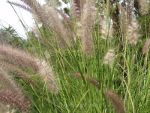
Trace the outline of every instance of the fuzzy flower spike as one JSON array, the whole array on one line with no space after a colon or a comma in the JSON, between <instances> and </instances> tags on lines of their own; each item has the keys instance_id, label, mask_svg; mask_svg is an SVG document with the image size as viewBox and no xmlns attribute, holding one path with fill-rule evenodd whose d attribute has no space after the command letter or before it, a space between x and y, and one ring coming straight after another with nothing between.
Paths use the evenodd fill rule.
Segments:
<instances>
[{"instance_id":1,"label":"fuzzy flower spike","mask_svg":"<svg viewBox=\"0 0 150 113\"><path fill-rule=\"evenodd\" d=\"M56 85L56 80L54 74L52 70L52 68L46 61L38 59L39 58L34 57L31 55L27 53L22 50L17 49L7 45L0 45L0 60L5 60L5 62L8 62L13 65L17 66L21 68L29 68L31 69L38 74L39 74L42 79L46 84L50 91L55 92L59 91L58 90L57 83Z\"/></svg>"}]
</instances>

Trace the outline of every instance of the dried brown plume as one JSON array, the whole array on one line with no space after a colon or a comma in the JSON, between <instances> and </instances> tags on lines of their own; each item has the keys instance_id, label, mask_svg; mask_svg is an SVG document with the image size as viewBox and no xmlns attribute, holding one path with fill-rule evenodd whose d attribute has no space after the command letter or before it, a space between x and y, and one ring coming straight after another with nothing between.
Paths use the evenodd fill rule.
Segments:
<instances>
[{"instance_id":1,"label":"dried brown plume","mask_svg":"<svg viewBox=\"0 0 150 113\"><path fill-rule=\"evenodd\" d=\"M85 80L89 83L96 87L96 88L100 89L100 82L94 78L90 77L85 77ZM77 78L82 79L81 74L80 73L76 73L72 75Z\"/></svg>"},{"instance_id":2,"label":"dried brown plume","mask_svg":"<svg viewBox=\"0 0 150 113\"><path fill-rule=\"evenodd\" d=\"M107 90L105 93L106 98L111 102L116 111L116 113L125 113L125 110L122 98L117 94L114 92L110 90Z\"/></svg>"}]
</instances>

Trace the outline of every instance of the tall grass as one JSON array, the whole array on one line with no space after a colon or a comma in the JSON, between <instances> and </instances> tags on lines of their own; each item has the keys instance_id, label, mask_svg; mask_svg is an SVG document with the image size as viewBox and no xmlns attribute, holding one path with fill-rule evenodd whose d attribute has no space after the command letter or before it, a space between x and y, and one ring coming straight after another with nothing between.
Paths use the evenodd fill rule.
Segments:
<instances>
[{"instance_id":1,"label":"tall grass","mask_svg":"<svg viewBox=\"0 0 150 113\"><path fill-rule=\"evenodd\" d=\"M17 104L11 107L18 108L23 112L40 113L149 113L150 100L149 89L150 78L149 63L149 44L150 28L149 7L145 7L140 0L135 1L127 1L121 4L117 2L106 0L108 1L80 0L73 0L71 6L70 14L69 15L52 6L41 5L35 0L20 0L25 4L19 4L8 1L10 4L23 8L31 12L35 18L36 23L40 21L43 25L42 27L37 27L38 31L38 35L29 32L27 42L29 46L25 48L30 54L14 48L12 48L6 45L0 46L0 62L6 61L5 67L1 66L4 72L10 72L9 66L12 65L10 75L16 75L15 70L21 70L28 76L26 77L34 83L29 85L24 78L13 77L16 82L14 84L18 83L22 88L22 94L25 94L30 102L29 107L17 106L19 97L16 98ZM0 97L0 101L10 105L12 105L12 97L8 95L10 99L6 103L2 97L8 92L4 92L2 87ZM53 87L54 80L52 75L57 76L58 86ZM54 89L59 86L57 93L53 93ZM44 59L44 63L37 59ZM146 8L143 14L143 6ZM135 12L134 7L138 8ZM50 83L47 88L47 82ZM47 65L51 63L51 67ZM40 77L33 75L41 75ZM27 109L23 110L22 107ZM38 56L37 58L32 56ZM8 75L3 76L7 77Z\"/></svg>"}]
</instances>

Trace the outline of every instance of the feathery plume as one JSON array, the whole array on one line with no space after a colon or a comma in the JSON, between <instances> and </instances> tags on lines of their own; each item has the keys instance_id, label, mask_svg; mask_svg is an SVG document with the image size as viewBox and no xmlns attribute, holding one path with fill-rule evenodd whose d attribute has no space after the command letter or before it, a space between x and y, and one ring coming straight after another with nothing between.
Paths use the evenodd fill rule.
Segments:
<instances>
[{"instance_id":1,"label":"feathery plume","mask_svg":"<svg viewBox=\"0 0 150 113\"><path fill-rule=\"evenodd\" d=\"M94 0L93 2L91 1L89 1L85 3L83 7L83 12L81 14L81 26L79 30L79 35L81 39L82 49L84 54L88 56L92 55L93 51L93 47L92 32L92 28L94 24L96 17L96 9Z\"/></svg>"},{"instance_id":2,"label":"feathery plume","mask_svg":"<svg viewBox=\"0 0 150 113\"><path fill-rule=\"evenodd\" d=\"M50 65L47 64L46 61L42 60L44 61L37 59L36 61L39 68L39 74L40 74L42 79L43 79L50 91L52 91L56 93L57 93L59 89L58 88L56 81L56 77L55 79L54 74L52 68L51 69Z\"/></svg>"},{"instance_id":3,"label":"feathery plume","mask_svg":"<svg viewBox=\"0 0 150 113\"><path fill-rule=\"evenodd\" d=\"M99 81L93 78L91 78L85 77L85 80L97 88L100 89L100 85ZM81 74L80 73L76 73L72 75L74 75L74 77L81 79L82 79Z\"/></svg>"},{"instance_id":4,"label":"feathery plume","mask_svg":"<svg viewBox=\"0 0 150 113\"><path fill-rule=\"evenodd\" d=\"M104 64L106 64L112 67L115 57L115 54L114 49L109 49L104 58L104 62L103 60Z\"/></svg>"},{"instance_id":5,"label":"feathery plume","mask_svg":"<svg viewBox=\"0 0 150 113\"><path fill-rule=\"evenodd\" d=\"M9 63L1 60L1 57L0 60L0 68L2 68L5 72L10 73L14 73L15 75L16 76L22 79L28 83L33 85L34 84L31 78L30 79L30 75L24 71L20 69L16 66Z\"/></svg>"},{"instance_id":6,"label":"feathery plume","mask_svg":"<svg viewBox=\"0 0 150 113\"><path fill-rule=\"evenodd\" d=\"M142 53L145 54L147 54L149 51L150 43L150 39L147 39L142 49Z\"/></svg>"},{"instance_id":7,"label":"feathery plume","mask_svg":"<svg viewBox=\"0 0 150 113\"><path fill-rule=\"evenodd\" d=\"M129 2L126 7L124 7L121 5L119 5L120 17L120 25L123 36L123 38L124 38L130 43L128 44L135 45L136 45L140 36L139 31L140 27L135 15L133 13L133 2Z\"/></svg>"},{"instance_id":8,"label":"feathery plume","mask_svg":"<svg viewBox=\"0 0 150 113\"><path fill-rule=\"evenodd\" d=\"M8 3L22 8L25 10L29 11L27 12L32 12L32 10L28 7L24 5L10 1L8 1Z\"/></svg>"},{"instance_id":9,"label":"feathery plume","mask_svg":"<svg viewBox=\"0 0 150 113\"><path fill-rule=\"evenodd\" d=\"M72 36L72 32L67 28L68 27L64 25L62 15L61 17L60 13L54 8L46 5L42 7L44 8L40 11L43 11L36 14L43 24L46 25L46 26L51 28L56 34L56 35L59 39L56 40L62 45L62 46L66 44L69 45L70 45L73 40Z\"/></svg>"},{"instance_id":10,"label":"feathery plume","mask_svg":"<svg viewBox=\"0 0 150 113\"><path fill-rule=\"evenodd\" d=\"M41 6L39 2L36 1L38 0L19 0L21 1L28 6L34 11L35 11L35 12L39 10L37 9L41 7Z\"/></svg>"},{"instance_id":11,"label":"feathery plume","mask_svg":"<svg viewBox=\"0 0 150 113\"><path fill-rule=\"evenodd\" d=\"M79 20L81 16L81 12L83 12L84 6L86 3L87 2L89 1L85 0L72 0L71 9L71 14L75 17L79 18Z\"/></svg>"},{"instance_id":12,"label":"feathery plume","mask_svg":"<svg viewBox=\"0 0 150 113\"><path fill-rule=\"evenodd\" d=\"M9 105L5 105L1 103L0 104L0 113L16 113L16 109L13 108Z\"/></svg>"},{"instance_id":13,"label":"feathery plume","mask_svg":"<svg viewBox=\"0 0 150 113\"><path fill-rule=\"evenodd\" d=\"M83 10L83 8L86 2L89 2L87 1L92 2L89 0L80 0L80 8L82 12ZM93 1L94 1L95 0L93 0Z\"/></svg>"},{"instance_id":14,"label":"feathery plume","mask_svg":"<svg viewBox=\"0 0 150 113\"><path fill-rule=\"evenodd\" d=\"M127 27L129 23L129 19L130 21L129 16L129 15L126 9L128 9L124 7L120 4L118 4L119 14L119 18L120 24L121 32L123 36L124 39L126 37Z\"/></svg>"},{"instance_id":15,"label":"feathery plume","mask_svg":"<svg viewBox=\"0 0 150 113\"><path fill-rule=\"evenodd\" d=\"M0 66L0 90L3 89L5 89L17 92L20 94L22 94L20 89L16 84L14 80L13 80L11 76L9 76Z\"/></svg>"},{"instance_id":16,"label":"feathery plume","mask_svg":"<svg viewBox=\"0 0 150 113\"><path fill-rule=\"evenodd\" d=\"M105 39L109 38L107 39L111 38L109 39L113 38L113 20L111 18L107 17L104 15L103 14L100 18L100 31L102 35L103 40L104 39Z\"/></svg>"},{"instance_id":17,"label":"feathery plume","mask_svg":"<svg viewBox=\"0 0 150 113\"><path fill-rule=\"evenodd\" d=\"M139 8L139 11L141 15L145 15L149 13L150 7L150 1L148 0L137 0Z\"/></svg>"},{"instance_id":18,"label":"feathery plume","mask_svg":"<svg viewBox=\"0 0 150 113\"><path fill-rule=\"evenodd\" d=\"M56 7L61 3L60 0L44 0L46 1L46 5L47 4L50 6L55 6Z\"/></svg>"},{"instance_id":19,"label":"feathery plume","mask_svg":"<svg viewBox=\"0 0 150 113\"><path fill-rule=\"evenodd\" d=\"M17 49L14 48L8 45L0 45L0 52L1 58L5 61L6 61L14 65L17 65L23 68L31 68L36 71L38 71L38 67L34 59L34 57L21 50Z\"/></svg>"},{"instance_id":20,"label":"feathery plume","mask_svg":"<svg viewBox=\"0 0 150 113\"><path fill-rule=\"evenodd\" d=\"M29 107L29 101L26 99L25 101L25 96L22 91L16 84L14 80L13 80L11 76L8 75L5 71L0 68L0 103L3 103L7 105L7 104L12 106L15 107L19 108L22 111L24 111L28 109ZM27 105L28 103L28 107Z\"/></svg>"},{"instance_id":21,"label":"feathery plume","mask_svg":"<svg viewBox=\"0 0 150 113\"><path fill-rule=\"evenodd\" d=\"M0 45L0 54L4 59L5 57L6 62L8 62L19 67L19 66L23 68L29 68L33 70L34 72L39 73L40 77L43 79L50 91L55 92L59 91L57 86L55 77L54 77L52 69L46 62L36 58L25 52L21 50L13 48L9 46L4 45Z\"/></svg>"},{"instance_id":22,"label":"feathery plume","mask_svg":"<svg viewBox=\"0 0 150 113\"><path fill-rule=\"evenodd\" d=\"M86 78L87 81L97 88L100 89L100 85L99 81L93 78Z\"/></svg>"},{"instance_id":23,"label":"feathery plume","mask_svg":"<svg viewBox=\"0 0 150 113\"><path fill-rule=\"evenodd\" d=\"M72 3L71 7L72 5L71 9L71 13L73 16L74 17L78 19L80 19L81 15L81 10L80 1L82 0L73 0Z\"/></svg>"},{"instance_id":24,"label":"feathery plume","mask_svg":"<svg viewBox=\"0 0 150 113\"><path fill-rule=\"evenodd\" d=\"M20 95L16 92L15 92L8 90L2 90L4 91L0 91L0 102L5 103L3 104L7 104L15 108L17 108L21 111L24 112L22 111L27 111L28 110L30 106L30 102L27 100L29 99L27 99L21 95Z\"/></svg>"},{"instance_id":25,"label":"feathery plume","mask_svg":"<svg viewBox=\"0 0 150 113\"><path fill-rule=\"evenodd\" d=\"M111 101L111 102L117 113L125 113L125 111L123 101L119 95L114 92L110 90L107 90L105 93L106 98Z\"/></svg>"},{"instance_id":26,"label":"feathery plume","mask_svg":"<svg viewBox=\"0 0 150 113\"><path fill-rule=\"evenodd\" d=\"M33 17L35 17L35 18L39 23L39 21L43 23L46 27L50 28L50 30L54 31L55 35L56 35L57 41L60 46L60 47L64 47L67 45L65 44L70 45L72 43L73 39L71 29L64 25L63 19L64 19L55 8L51 6L47 5L45 5L41 6L37 0L20 0L24 3L32 10ZM16 4L13 4L17 6L18 6L22 8L23 7Z\"/></svg>"},{"instance_id":27,"label":"feathery plume","mask_svg":"<svg viewBox=\"0 0 150 113\"><path fill-rule=\"evenodd\" d=\"M133 16L130 22L127 27L127 31L126 29L127 33L126 31L126 37L128 41L131 45L136 45L140 36L139 31L140 27L136 18L134 17Z\"/></svg>"}]
</instances>

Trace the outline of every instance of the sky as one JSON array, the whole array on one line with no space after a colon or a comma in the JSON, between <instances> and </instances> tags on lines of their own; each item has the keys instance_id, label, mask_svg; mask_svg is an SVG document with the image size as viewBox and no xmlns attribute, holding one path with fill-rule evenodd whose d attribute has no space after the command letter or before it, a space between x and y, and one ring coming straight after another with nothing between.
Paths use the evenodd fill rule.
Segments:
<instances>
[{"instance_id":1,"label":"sky","mask_svg":"<svg viewBox=\"0 0 150 113\"><path fill-rule=\"evenodd\" d=\"M4 26L7 27L10 25L11 26L18 32L18 34L24 38L26 38L25 31L25 30L22 25L13 9L10 5L10 4L7 3L7 0L0 0L0 27ZM32 25L33 27L33 21L32 17L30 13L20 8L15 7L16 10L19 16L23 21L27 27L31 28ZM9 0L11 1L19 3L21 3L20 0ZM40 3L43 3L44 0L39 0Z\"/></svg>"},{"instance_id":2,"label":"sky","mask_svg":"<svg viewBox=\"0 0 150 113\"><path fill-rule=\"evenodd\" d=\"M0 0L0 27L4 27L2 26L8 27L9 25L13 27L17 32L19 35L20 36L24 38L27 38L25 34L26 30L23 27L20 21L19 20L19 19L20 18L27 27L29 31L34 25L33 23L34 23L32 16L30 13L18 7L15 7L14 5L15 10L15 11L14 11L10 4L6 2L8 1L6 0ZM61 6L57 8L59 9L63 9L64 7L68 7L69 9L70 5L69 4L65 4L62 0L59 0L61 4ZM19 1L21 0L8 0L10 1L22 4L23 3ZM37 0L39 3L44 4L44 0ZM17 11L17 13L16 15L16 13L14 12ZM19 18L17 15L18 14L19 16Z\"/></svg>"}]
</instances>

